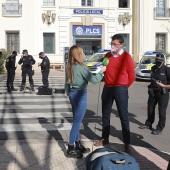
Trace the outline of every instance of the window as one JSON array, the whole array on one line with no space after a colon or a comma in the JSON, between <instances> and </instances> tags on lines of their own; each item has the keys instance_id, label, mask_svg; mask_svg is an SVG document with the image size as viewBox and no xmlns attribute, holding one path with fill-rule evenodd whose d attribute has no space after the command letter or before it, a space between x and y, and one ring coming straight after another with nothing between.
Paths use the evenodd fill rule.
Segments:
<instances>
[{"instance_id":1,"label":"window","mask_svg":"<svg viewBox=\"0 0 170 170\"><path fill-rule=\"evenodd\" d=\"M43 6L55 6L55 0L43 0Z\"/></svg>"},{"instance_id":2,"label":"window","mask_svg":"<svg viewBox=\"0 0 170 170\"><path fill-rule=\"evenodd\" d=\"M6 32L7 40L7 50L11 51L15 51L19 52L20 51L19 46L20 46L19 43L19 32Z\"/></svg>"},{"instance_id":3,"label":"window","mask_svg":"<svg viewBox=\"0 0 170 170\"><path fill-rule=\"evenodd\" d=\"M6 3L3 3L2 6L2 15L4 16L9 15L7 16L12 15L21 15L22 11L22 5L18 3L20 2L17 0L6 0Z\"/></svg>"},{"instance_id":4,"label":"window","mask_svg":"<svg viewBox=\"0 0 170 170\"><path fill-rule=\"evenodd\" d=\"M129 7L129 3L128 5L129 0L119 0L119 8L128 8Z\"/></svg>"},{"instance_id":5,"label":"window","mask_svg":"<svg viewBox=\"0 0 170 170\"><path fill-rule=\"evenodd\" d=\"M166 13L165 11L166 7L166 0L156 0L156 16L159 17L165 17Z\"/></svg>"},{"instance_id":6,"label":"window","mask_svg":"<svg viewBox=\"0 0 170 170\"><path fill-rule=\"evenodd\" d=\"M45 53L53 53L54 55L55 51L55 38L54 33L44 33L43 36L44 50Z\"/></svg>"},{"instance_id":7,"label":"window","mask_svg":"<svg viewBox=\"0 0 170 170\"><path fill-rule=\"evenodd\" d=\"M19 0L6 0L7 3L19 3Z\"/></svg>"},{"instance_id":8,"label":"window","mask_svg":"<svg viewBox=\"0 0 170 170\"><path fill-rule=\"evenodd\" d=\"M81 0L81 6L92 6L92 0Z\"/></svg>"},{"instance_id":9,"label":"window","mask_svg":"<svg viewBox=\"0 0 170 170\"><path fill-rule=\"evenodd\" d=\"M158 51L162 51L162 52L166 51L166 45L165 47L166 38L166 34L162 33L163 34L156 34L156 46L155 50Z\"/></svg>"}]
</instances>

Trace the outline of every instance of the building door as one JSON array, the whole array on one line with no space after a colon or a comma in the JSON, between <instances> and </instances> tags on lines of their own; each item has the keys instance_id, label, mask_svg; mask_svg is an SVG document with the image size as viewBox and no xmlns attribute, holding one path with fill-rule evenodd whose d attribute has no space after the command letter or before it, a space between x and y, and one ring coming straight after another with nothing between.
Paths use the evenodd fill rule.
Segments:
<instances>
[{"instance_id":1,"label":"building door","mask_svg":"<svg viewBox=\"0 0 170 170\"><path fill-rule=\"evenodd\" d=\"M19 32L6 32L7 42L7 50L12 51L17 51L19 54L20 51L19 46L20 48L19 34Z\"/></svg>"},{"instance_id":2,"label":"building door","mask_svg":"<svg viewBox=\"0 0 170 170\"><path fill-rule=\"evenodd\" d=\"M89 39L76 39L76 45L78 45L82 46L83 50L86 56L87 55L91 55L97 52L101 47L101 40Z\"/></svg>"},{"instance_id":3,"label":"building door","mask_svg":"<svg viewBox=\"0 0 170 170\"><path fill-rule=\"evenodd\" d=\"M84 52L86 56L89 55L91 55L98 51L101 47L102 33L102 26L100 25L87 26L77 25L73 25L72 29L73 39L73 44L79 45L83 47Z\"/></svg>"}]
</instances>

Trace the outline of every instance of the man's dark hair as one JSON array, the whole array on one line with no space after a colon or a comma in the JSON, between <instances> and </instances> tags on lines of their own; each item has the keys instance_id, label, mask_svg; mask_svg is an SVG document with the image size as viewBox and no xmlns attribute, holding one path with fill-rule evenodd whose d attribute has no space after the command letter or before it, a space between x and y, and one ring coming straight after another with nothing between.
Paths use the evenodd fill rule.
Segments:
<instances>
[{"instance_id":1,"label":"man's dark hair","mask_svg":"<svg viewBox=\"0 0 170 170\"><path fill-rule=\"evenodd\" d=\"M12 54L17 55L17 52L15 51L13 51Z\"/></svg>"},{"instance_id":2,"label":"man's dark hair","mask_svg":"<svg viewBox=\"0 0 170 170\"><path fill-rule=\"evenodd\" d=\"M44 52L40 52L39 55L40 57L43 53L44 55Z\"/></svg>"},{"instance_id":3,"label":"man's dark hair","mask_svg":"<svg viewBox=\"0 0 170 170\"><path fill-rule=\"evenodd\" d=\"M122 35L118 34L116 34L111 37L112 41L117 40L121 43L124 43L124 39Z\"/></svg>"}]
</instances>

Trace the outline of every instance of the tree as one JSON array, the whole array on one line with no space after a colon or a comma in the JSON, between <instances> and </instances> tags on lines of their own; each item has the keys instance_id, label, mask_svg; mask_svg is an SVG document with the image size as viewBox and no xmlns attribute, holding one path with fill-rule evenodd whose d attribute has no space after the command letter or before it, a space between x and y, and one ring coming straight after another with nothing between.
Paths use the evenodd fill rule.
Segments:
<instances>
[{"instance_id":1,"label":"tree","mask_svg":"<svg viewBox=\"0 0 170 170\"><path fill-rule=\"evenodd\" d=\"M6 58L10 55L10 51L6 51L5 49L0 49L0 50L2 53L3 54L1 58L0 59L0 74L3 74L5 70L4 67L5 69L5 62Z\"/></svg>"}]
</instances>

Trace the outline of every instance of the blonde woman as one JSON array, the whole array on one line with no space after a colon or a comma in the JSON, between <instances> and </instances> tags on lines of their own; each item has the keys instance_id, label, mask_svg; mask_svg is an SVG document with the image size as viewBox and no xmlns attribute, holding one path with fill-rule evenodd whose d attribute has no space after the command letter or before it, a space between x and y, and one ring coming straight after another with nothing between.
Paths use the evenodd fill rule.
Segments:
<instances>
[{"instance_id":1,"label":"blonde woman","mask_svg":"<svg viewBox=\"0 0 170 170\"><path fill-rule=\"evenodd\" d=\"M73 122L72 127L70 133L69 141L68 145L67 156L76 158L80 158L83 157L83 153L88 152L91 150L89 148L85 148L80 142L80 126L84 117L86 111L87 105L87 88L88 82L95 84L101 81L103 77L103 73L106 69L106 66L101 67L101 71L98 74L94 75L90 73L87 66L83 64L84 59L84 55L83 50L80 46L75 45L70 48L68 56L68 63L66 69L66 76L65 89L70 101L72 107L73 117Z\"/></svg>"}]
</instances>

